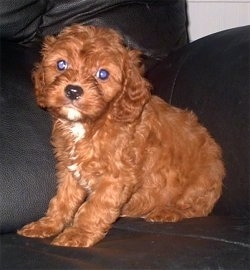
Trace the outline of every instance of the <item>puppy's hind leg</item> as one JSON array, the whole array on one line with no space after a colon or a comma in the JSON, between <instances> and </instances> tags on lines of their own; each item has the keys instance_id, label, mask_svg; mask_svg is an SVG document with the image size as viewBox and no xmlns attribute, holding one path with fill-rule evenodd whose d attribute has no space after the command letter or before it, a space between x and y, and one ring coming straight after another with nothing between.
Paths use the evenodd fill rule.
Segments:
<instances>
[{"instance_id":1,"label":"puppy's hind leg","mask_svg":"<svg viewBox=\"0 0 250 270\"><path fill-rule=\"evenodd\" d=\"M170 207L166 207L162 206L163 207L158 207L153 210L147 215L145 216L145 220L149 222L158 222L162 223L167 222L176 222L184 218L181 213L181 212L174 208Z\"/></svg>"},{"instance_id":2,"label":"puppy's hind leg","mask_svg":"<svg viewBox=\"0 0 250 270\"><path fill-rule=\"evenodd\" d=\"M175 203L168 206L160 205L157 206L145 217L146 221L155 222L174 222L179 221L185 218L201 217L206 216L211 212L216 202L220 196L221 192L221 185L219 181L211 187L206 190L204 188L196 189L192 187L188 189L182 197L178 199Z\"/></svg>"}]
</instances>

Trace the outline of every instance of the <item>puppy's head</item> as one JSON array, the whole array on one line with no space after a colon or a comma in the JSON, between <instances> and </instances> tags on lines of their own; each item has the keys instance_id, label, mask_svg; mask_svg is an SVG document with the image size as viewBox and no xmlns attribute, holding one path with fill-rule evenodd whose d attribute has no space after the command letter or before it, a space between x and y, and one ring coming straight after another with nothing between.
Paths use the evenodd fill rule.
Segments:
<instances>
[{"instance_id":1,"label":"puppy's head","mask_svg":"<svg viewBox=\"0 0 250 270\"><path fill-rule=\"evenodd\" d=\"M150 96L150 85L142 76L139 55L138 51L127 49L123 44L122 38L113 30L88 26L73 25L73 26L66 28L56 37L46 37L42 51L42 61L37 65L33 75L35 86L35 90L37 101L40 106L48 109L56 118L62 118L72 121L93 121L105 115L117 121L131 122L139 116Z\"/></svg>"}]
</instances>

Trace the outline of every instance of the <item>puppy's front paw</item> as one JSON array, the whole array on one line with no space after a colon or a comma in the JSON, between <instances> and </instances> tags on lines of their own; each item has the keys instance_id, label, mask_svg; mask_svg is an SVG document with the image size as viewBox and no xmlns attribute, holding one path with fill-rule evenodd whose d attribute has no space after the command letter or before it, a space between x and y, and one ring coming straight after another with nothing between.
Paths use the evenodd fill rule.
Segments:
<instances>
[{"instance_id":1,"label":"puppy's front paw","mask_svg":"<svg viewBox=\"0 0 250 270\"><path fill-rule=\"evenodd\" d=\"M93 245L101 239L103 237L95 237L95 234L94 236L85 232L79 228L74 227L70 227L66 229L52 241L52 245L62 246L75 247L89 247Z\"/></svg>"},{"instance_id":2,"label":"puppy's front paw","mask_svg":"<svg viewBox=\"0 0 250 270\"><path fill-rule=\"evenodd\" d=\"M17 231L18 234L26 237L39 238L44 238L56 235L61 232L62 228L62 225L60 225L54 220L50 218L46 217L43 218L35 222L33 222L24 226L24 227Z\"/></svg>"}]
</instances>

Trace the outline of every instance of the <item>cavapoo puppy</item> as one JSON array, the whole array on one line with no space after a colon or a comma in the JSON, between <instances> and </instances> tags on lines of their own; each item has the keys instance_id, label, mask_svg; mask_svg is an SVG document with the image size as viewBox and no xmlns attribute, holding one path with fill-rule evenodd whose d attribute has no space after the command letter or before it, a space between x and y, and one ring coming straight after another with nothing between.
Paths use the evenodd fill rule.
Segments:
<instances>
[{"instance_id":1,"label":"cavapoo puppy","mask_svg":"<svg viewBox=\"0 0 250 270\"><path fill-rule=\"evenodd\" d=\"M51 200L45 217L22 228L18 233L28 237L55 237L51 244L62 246L87 247L94 245L106 235L112 224L120 217L142 218L151 222L175 222L185 218L208 216L221 193L224 170L220 148L204 128L198 123L197 118L193 113L171 106L158 97L150 94L151 84L143 77L139 52L126 48L120 35L113 30L91 26L74 25L65 29L56 37L47 37L42 50L42 59L34 71L35 92L38 104L50 112L54 122L52 138L57 164L58 191L55 197Z\"/></svg>"}]
</instances>

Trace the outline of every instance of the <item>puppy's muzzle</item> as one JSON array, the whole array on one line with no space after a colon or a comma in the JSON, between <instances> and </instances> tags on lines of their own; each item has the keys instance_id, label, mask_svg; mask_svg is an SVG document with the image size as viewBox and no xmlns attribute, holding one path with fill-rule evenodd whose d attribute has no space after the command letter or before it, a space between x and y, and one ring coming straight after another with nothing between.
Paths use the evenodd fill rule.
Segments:
<instances>
[{"instance_id":1,"label":"puppy's muzzle","mask_svg":"<svg viewBox=\"0 0 250 270\"><path fill-rule=\"evenodd\" d=\"M82 88L80 86L76 85L67 85L64 90L66 97L73 101L73 100L77 100L78 99L82 96L84 92Z\"/></svg>"}]
</instances>

